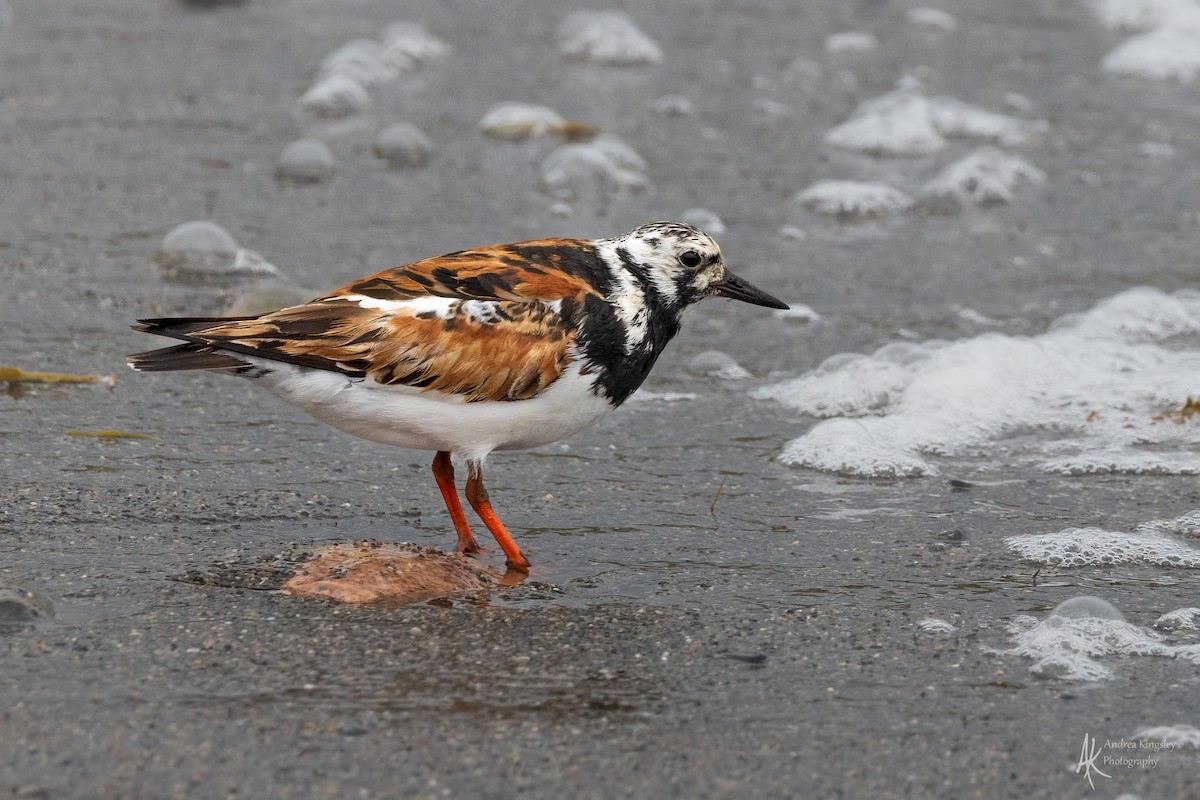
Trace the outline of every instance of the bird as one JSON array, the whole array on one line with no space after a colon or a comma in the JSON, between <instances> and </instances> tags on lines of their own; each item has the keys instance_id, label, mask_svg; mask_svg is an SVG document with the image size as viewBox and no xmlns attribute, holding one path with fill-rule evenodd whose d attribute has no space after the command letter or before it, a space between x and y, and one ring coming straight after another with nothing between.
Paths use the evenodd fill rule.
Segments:
<instances>
[{"instance_id":1,"label":"bird","mask_svg":"<svg viewBox=\"0 0 1200 800\"><path fill-rule=\"evenodd\" d=\"M133 329L177 340L181 343L128 356L129 367L144 372L203 370L241 376L342 432L378 443L435 452L431 469L458 537L457 550L468 555L480 552L459 498L452 456L466 461L465 497L505 554L507 569L528 575L530 564L492 507L483 479L484 460L491 452L539 447L579 432L624 403L643 383L668 342L679 332L684 311L707 297L724 297L779 310L789 306L728 270L716 240L693 225L659 220L607 239L552 238L477 247L421 260L372 274L306 303L254 316L139 319Z\"/></svg>"}]
</instances>

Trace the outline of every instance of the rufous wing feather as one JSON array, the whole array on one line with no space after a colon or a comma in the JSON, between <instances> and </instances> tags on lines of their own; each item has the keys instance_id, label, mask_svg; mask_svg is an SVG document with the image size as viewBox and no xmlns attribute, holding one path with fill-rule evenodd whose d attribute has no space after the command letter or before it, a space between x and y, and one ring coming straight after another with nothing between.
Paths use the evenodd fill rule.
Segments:
<instances>
[{"instance_id":1,"label":"rufous wing feather","mask_svg":"<svg viewBox=\"0 0 1200 800\"><path fill-rule=\"evenodd\" d=\"M589 241L577 239L546 239L512 244L488 246L423 260L380 272L354 282L327 295L323 299L358 295L380 300L400 300L429 295L484 300L535 300L550 301L596 293L594 285L587 280L597 264L594 248Z\"/></svg>"},{"instance_id":2,"label":"rufous wing feather","mask_svg":"<svg viewBox=\"0 0 1200 800\"><path fill-rule=\"evenodd\" d=\"M363 278L311 302L252 318L227 319L145 320L140 329L183 340L192 347L175 347L167 360L139 353L135 361L163 369L220 368L227 362L218 356L250 356L336 372L386 386L405 386L473 401L526 399L535 396L555 381L569 365L576 333L573 315L588 294L598 294L590 278L598 267L592 244L582 239L549 239L479 248L415 262Z\"/></svg>"}]
</instances>

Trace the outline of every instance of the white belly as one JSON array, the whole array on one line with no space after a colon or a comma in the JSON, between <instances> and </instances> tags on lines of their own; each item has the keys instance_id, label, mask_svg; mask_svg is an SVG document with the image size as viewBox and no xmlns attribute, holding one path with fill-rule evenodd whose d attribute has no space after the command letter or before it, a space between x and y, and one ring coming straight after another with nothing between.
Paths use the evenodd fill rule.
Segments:
<instances>
[{"instance_id":1,"label":"white belly","mask_svg":"<svg viewBox=\"0 0 1200 800\"><path fill-rule=\"evenodd\" d=\"M531 448L565 438L596 422L613 408L607 401L590 392L591 378L579 375L579 365L573 365L541 395L527 400L465 403L455 398L407 388L385 387L369 381L354 381L336 373L247 358L270 372L252 381L339 430L371 441L414 449L447 451L475 460L494 450Z\"/></svg>"}]
</instances>

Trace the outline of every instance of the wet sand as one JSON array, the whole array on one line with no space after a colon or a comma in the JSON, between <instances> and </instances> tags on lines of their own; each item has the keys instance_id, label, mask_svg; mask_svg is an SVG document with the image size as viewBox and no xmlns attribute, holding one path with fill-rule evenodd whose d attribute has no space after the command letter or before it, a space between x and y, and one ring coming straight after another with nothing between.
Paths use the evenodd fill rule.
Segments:
<instances>
[{"instance_id":1,"label":"wet sand","mask_svg":"<svg viewBox=\"0 0 1200 800\"><path fill-rule=\"evenodd\" d=\"M814 421L747 393L776 377L797 375L838 352L869 352L899 335L953 339L979 333L961 308L1006 321L1006 334L1041 333L1052 319L1139 284L1171 291L1195 283L1198 86L1111 78L1099 66L1121 37L1101 27L1082 4L959 4L957 31L934 35L905 24L903 4L690 3L637 6L632 17L664 50L661 65L615 69L563 62L554 30L567 10L550 3L479 4L258 2L196 10L175 2L44 3L16 3L3 41L5 134L0 199L0 367L117 376L113 385L11 383L0 405L0 586L35 590L55 611L0 637L0 795L23 797L1016 797L1085 797L1090 787L1075 768L1084 734L1115 741L1146 725L1195 724L1196 665L1152 657L1113 659L1114 679L1095 684L1035 679L1023 658L988 653L1011 645L1005 624L1021 613L1040 617L1072 595L1100 594L1140 626L1196 600L1192 572L1143 565L1055 571L1019 561L1002 538L1090 524L1120 530L1200 506L1194 477L1116 475L1078 479L1022 470L997 453L945 463L941 476L893 482L846 478L783 466L774 456ZM348 439L236 379L207 375L135 376L122 357L156 343L127 329L135 317L217 313L248 290L165 281L152 258L163 236L182 221L212 219L313 294L400 262L483 243L555 235L604 236L699 206L714 210L730 228L718 238L731 266L775 295L819 310L820 324L800 325L742 305L711 302L695 310L645 386L652 393L694 393L694 399L640 399L568 442L491 459L490 494L535 566L528 582L470 597L398 608L345 606L202 577L254 571L300 551L371 538L449 548L455 539L429 471L429 456ZM823 134L918 65L938 92L996 110L1016 91L1050 130L1019 152L1047 176L1003 206L850 225L795 209L788 198L820 179L870 174L911 182L951 159L880 161L823 146ZM537 167L556 142L488 140L476 127L487 108L505 99L535 102L625 139L646 159L649 190L573 201L565 219L537 184ZM375 92L371 111L353 123L313 125L295 106L326 53L400 18L418 21L454 48L449 56ZM1114 768L1095 785L1106 796L1184 797L1194 790L1195 750L1168 751L1154 768ZM315 185L278 184L274 164L286 144L309 134L325 138L338 163L332 179ZM434 145L428 166L394 171L370 153L373 134L395 120L418 124ZM731 354L753 377L734 382L693 373L690 358L712 348ZM825 36L852 29L876 34L876 52L826 53ZM653 103L671 93L691 99L693 116L661 116ZM787 77L797 56L826 70L814 87ZM926 634L917 623L932 616L955 624L955 634ZM1144 142L1170 143L1174 156L1146 156ZM110 429L152 438L73 437Z\"/></svg>"}]
</instances>

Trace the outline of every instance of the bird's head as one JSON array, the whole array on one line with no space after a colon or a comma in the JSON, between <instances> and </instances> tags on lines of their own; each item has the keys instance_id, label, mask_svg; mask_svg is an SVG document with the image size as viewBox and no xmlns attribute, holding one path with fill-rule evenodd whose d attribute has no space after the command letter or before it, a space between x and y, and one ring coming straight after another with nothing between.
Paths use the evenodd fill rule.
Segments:
<instances>
[{"instance_id":1,"label":"bird's head","mask_svg":"<svg viewBox=\"0 0 1200 800\"><path fill-rule=\"evenodd\" d=\"M709 296L725 297L772 308L787 309L786 304L732 273L724 264L719 246L713 238L695 226L677 222L653 222L641 226L626 234L603 241L620 262L620 268L644 290L647 304L680 313L689 306Z\"/></svg>"}]
</instances>

